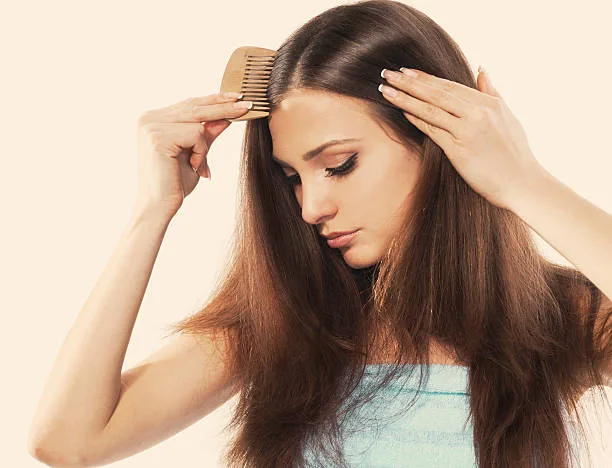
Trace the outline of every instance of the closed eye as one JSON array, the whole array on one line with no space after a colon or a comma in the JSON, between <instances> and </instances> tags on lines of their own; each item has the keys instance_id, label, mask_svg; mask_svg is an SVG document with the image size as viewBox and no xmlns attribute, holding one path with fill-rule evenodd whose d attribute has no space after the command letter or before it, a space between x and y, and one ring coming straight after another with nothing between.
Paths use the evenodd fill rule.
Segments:
<instances>
[{"instance_id":1,"label":"closed eye","mask_svg":"<svg viewBox=\"0 0 612 468\"><path fill-rule=\"evenodd\" d=\"M326 168L325 171L329 174L325 177L336 177L341 178L347 175L355 168L357 159L358 153L354 153L348 160L339 166L332 168ZM287 178L291 186L299 185L299 175L296 174Z\"/></svg>"}]
</instances>

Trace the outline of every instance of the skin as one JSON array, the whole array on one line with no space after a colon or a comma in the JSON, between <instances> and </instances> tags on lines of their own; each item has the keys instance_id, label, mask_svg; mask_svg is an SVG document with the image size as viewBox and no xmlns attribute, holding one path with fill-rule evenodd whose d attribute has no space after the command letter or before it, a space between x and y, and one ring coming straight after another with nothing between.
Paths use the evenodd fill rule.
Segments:
<instances>
[{"instance_id":1,"label":"skin","mask_svg":"<svg viewBox=\"0 0 612 468\"><path fill-rule=\"evenodd\" d=\"M293 90L268 117L273 144L273 155L286 164L283 170L286 176L295 176L294 192L301 208L303 221L317 226L318 232L326 234L336 231L360 230L347 246L339 248L345 261L351 268L358 269L373 265L381 259L410 208L413 190L419 176L421 163L417 154L402 143L368 114L362 100L319 90ZM313 159L304 162L301 155L333 138L356 138L361 140L330 147ZM358 153L353 169L343 176L331 176L326 169L338 167L350 159L354 153Z\"/></svg>"}]
</instances>

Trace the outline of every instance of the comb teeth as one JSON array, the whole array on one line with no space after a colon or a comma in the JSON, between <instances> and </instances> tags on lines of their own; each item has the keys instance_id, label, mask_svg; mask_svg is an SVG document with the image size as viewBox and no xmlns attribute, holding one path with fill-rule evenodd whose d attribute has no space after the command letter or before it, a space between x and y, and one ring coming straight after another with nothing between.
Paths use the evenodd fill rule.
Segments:
<instances>
[{"instance_id":1,"label":"comb teeth","mask_svg":"<svg viewBox=\"0 0 612 468\"><path fill-rule=\"evenodd\" d=\"M253 110L264 110L269 111L269 104L266 99L266 92L271 72L274 59L273 57L259 56L247 56L245 72L243 77L241 91L244 95L244 100L252 100L254 104Z\"/></svg>"},{"instance_id":2,"label":"comb teeth","mask_svg":"<svg viewBox=\"0 0 612 468\"><path fill-rule=\"evenodd\" d=\"M266 92L274 60L274 57L267 56L247 55L245 71L242 81L241 91L244 95L244 100L250 100L254 102L252 110L258 110L269 111L269 104L266 99Z\"/></svg>"},{"instance_id":3,"label":"comb teeth","mask_svg":"<svg viewBox=\"0 0 612 468\"><path fill-rule=\"evenodd\" d=\"M243 100L253 101L253 107L239 118L226 120L232 121L247 120L269 116L270 105L267 100L266 93L273 64L277 53L275 50L249 46L236 48L230 58L225 70L221 86L221 92L231 91L243 93Z\"/></svg>"}]
</instances>

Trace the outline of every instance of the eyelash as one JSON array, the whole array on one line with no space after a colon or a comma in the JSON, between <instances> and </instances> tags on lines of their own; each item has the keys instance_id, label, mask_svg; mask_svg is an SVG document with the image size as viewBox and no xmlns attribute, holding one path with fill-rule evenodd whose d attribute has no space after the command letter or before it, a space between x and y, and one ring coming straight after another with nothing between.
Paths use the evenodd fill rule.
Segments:
<instances>
[{"instance_id":1,"label":"eyelash","mask_svg":"<svg viewBox=\"0 0 612 468\"><path fill-rule=\"evenodd\" d=\"M329 173L328 177L336 177L341 178L349 174L354 168L356 164L357 158L358 153L354 153L346 162L334 168L328 168L324 169ZM287 177L289 184L293 186L298 184L297 180L300 176L296 174L295 175Z\"/></svg>"}]
</instances>

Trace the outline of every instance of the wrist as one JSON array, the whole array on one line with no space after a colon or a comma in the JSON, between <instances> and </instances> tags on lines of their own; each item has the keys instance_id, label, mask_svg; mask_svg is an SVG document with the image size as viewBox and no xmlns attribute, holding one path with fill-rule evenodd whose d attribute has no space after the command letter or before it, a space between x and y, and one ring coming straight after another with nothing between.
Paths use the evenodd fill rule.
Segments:
<instances>
[{"instance_id":1,"label":"wrist","mask_svg":"<svg viewBox=\"0 0 612 468\"><path fill-rule=\"evenodd\" d=\"M131 218L132 223L142 223L142 222L159 224L167 226L171 221L178 210L174 208L166 208L159 206L149 206L137 203L133 207Z\"/></svg>"}]
</instances>

